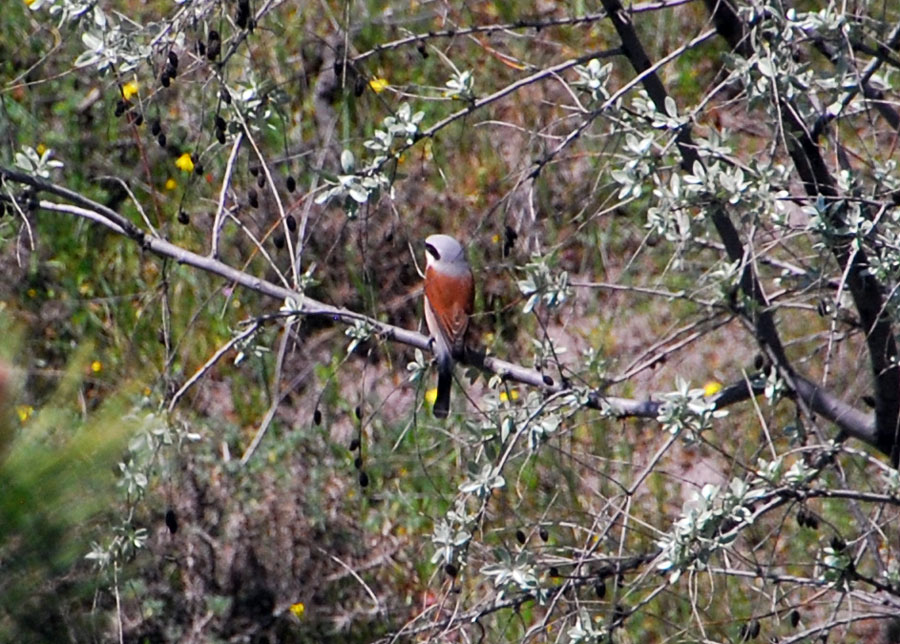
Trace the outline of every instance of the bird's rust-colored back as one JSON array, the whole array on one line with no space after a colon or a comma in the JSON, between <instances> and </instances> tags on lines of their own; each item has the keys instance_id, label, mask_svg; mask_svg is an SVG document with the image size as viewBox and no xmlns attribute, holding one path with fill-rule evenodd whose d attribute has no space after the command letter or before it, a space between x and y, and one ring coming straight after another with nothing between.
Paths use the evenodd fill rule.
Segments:
<instances>
[{"instance_id":1,"label":"bird's rust-colored back","mask_svg":"<svg viewBox=\"0 0 900 644\"><path fill-rule=\"evenodd\" d=\"M425 295L445 334L445 340L455 354L462 353L465 341L465 335L469 318L473 311L474 305L474 282L471 272L459 277L451 277L443 275L436 271L432 265L426 269L425 288Z\"/></svg>"}]
</instances>

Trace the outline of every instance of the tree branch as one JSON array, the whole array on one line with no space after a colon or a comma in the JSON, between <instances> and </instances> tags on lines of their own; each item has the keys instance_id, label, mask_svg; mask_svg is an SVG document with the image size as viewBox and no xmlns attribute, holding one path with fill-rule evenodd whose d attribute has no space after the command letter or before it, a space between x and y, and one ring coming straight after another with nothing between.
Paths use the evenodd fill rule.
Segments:
<instances>
[{"instance_id":1,"label":"tree branch","mask_svg":"<svg viewBox=\"0 0 900 644\"><path fill-rule=\"evenodd\" d=\"M158 255L218 276L249 289L280 301L293 300L298 307L292 314L330 318L334 322L349 325L361 323L386 340L400 343L428 352L432 350L429 338L420 333L386 323L350 310L330 305L231 267L214 258L197 254L157 237L149 236L116 212L77 193L42 179L0 167L0 174L7 179L64 197L80 205L74 206L46 201L38 202L39 207L82 217L141 243L143 248ZM877 447L874 424L870 416L855 409L798 375L794 373L795 394L812 410L835 424L846 434ZM499 376L505 380L539 388L549 395L567 392L578 393L563 382L556 382L548 374L469 349L461 362ZM608 396L596 390L588 393L587 406L617 418L658 418L663 402ZM762 386L748 386L743 379L719 393L713 400L717 408L723 408L762 394Z\"/></svg>"},{"instance_id":2,"label":"tree branch","mask_svg":"<svg viewBox=\"0 0 900 644\"><path fill-rule=\"evenodd\" d=\"M865 331L873 378L876 402L875 409L877 431L876 446L890 457L895 468L900 460L900 365L890 317L885 311L881 285L869 271L869 262L864 248L853 248L848 239L830 244L832 253L847 276L847 283ZM841 196L812 133L799 118L798 113L792 102L779 95L780 112L786 122L787 130L794 139L787 147L809 197L825 197L828 202L841 202ZM727 0L707 0L707 5L713 13L713 20L717 27L728 25L719 32L736 51L745 56L753 55L752 44L745 37L745 30L735 9ZM843 228L845 208L828 209L834 228ZM900 41L900 27L891 34L891 42ZM867 71L866 79L878 68L873 62Z\"/></svg>"}]
</instances>

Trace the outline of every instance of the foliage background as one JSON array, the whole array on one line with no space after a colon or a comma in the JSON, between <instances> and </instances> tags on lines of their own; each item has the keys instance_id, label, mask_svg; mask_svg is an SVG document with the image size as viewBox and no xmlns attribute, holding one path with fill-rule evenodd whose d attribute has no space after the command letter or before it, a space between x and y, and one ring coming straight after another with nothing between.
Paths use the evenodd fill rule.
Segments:
<instances>
[{"instance_id":1,"label":"foliage background","mask_svg":"<svg viewBox=\"0 0 900 644\"><path fill-rule=\"evenodd\" d=\"M751 635L860 641L893 636L883 622L896 611L897 587L827 579L826 549L849 542L859 574L878 581L897 566L896 494L884 456L859 442L830 446L835 430L775 396L742 403L682 441L653 418L628 420L460 369L468 401L457 387L453 423L435 422L426 401L433 374L410 380L414 349L373 334L349 350L344 328L316 315L286 324L279 303L143 248L69 213L36 209L20 216L11 209L0 222L0 293L17 387L5 442L2 554L4 577L0 633L18 641L376 641L400 630L405 640L568 641L606 636L621 641L736 641ZM11 1L0 19L0 159L8 168L25 145L65 163L46 176L201 255L208 251L224 178L228 212L218 258L271 281L310 271L305 295L405 328L421 327L421 290L415 262L425 235L442 231L465 239L480 285L472 336L488 352L583 387L641 400L675 390L678 376L697 387L766 377L766 364L727 263L700 196L680 229L664 189L679 172L674 126L649 127L645 101L590 111L634 76L622 57L607 56L620 42L600 5L577 2L250 2L255 28L240 27L241 2L118 1L102 4L107 23L50 10L89 4ZM763 92L741 84L741 73L760 85L760 65L742 72L726 40L712 33L682 51L657 72L696 134L755 183L730 205L773 303L788 354L808 375L860 408L871 387L862 332L834 283L843 274L816 235L797 177L790 174L786 138ZM673 583L656 569L658 545L703 490L753 478L778 455L816 470L785 486L794 494L742 527L733 548ZM829 165L851 150L845 189L890 202L896 133L872 110L858 108L835 123L823 145ZM400 152L361 204L334 186L367 164L385 118L422 112L419 132L528 75L594 52L602 65L550 74L482 105ZM637 5L633 23L654 62L713 28L706 5ZM801 15L822 13L819 40L881 43L898 17L896 6L796 6ZM811 74L810 103L829 105L844 88L815 38L796 33L771 60L800 59L782 74ZM270 315L252 341L231 349L169 410L174 393L251 319ZM84 58L94 36L117 30L114 64ZM503 459L505 485L482 497L478 471ZM439 558L441 526L470 535ZM210 48L211 29L222 35L222 52L215 63L196 44ZM170 52L177 52L177 74L163 84ZM528 278L546 299L529 308ZM757 42L778 43L777 33L760 28ZM590 73L605 90L592 103ZM879 79L896 106L890 72ZM833 489L854 491L850 498L821 498ZM841 74L863 64L839 57ZM767 9L784 20L788 8L774 3ZM524 434L510 444L507 422ZM188 152L193 169L175 165ZM228 157L243 132L233 166Z\"/></svg>"}]
</instances>

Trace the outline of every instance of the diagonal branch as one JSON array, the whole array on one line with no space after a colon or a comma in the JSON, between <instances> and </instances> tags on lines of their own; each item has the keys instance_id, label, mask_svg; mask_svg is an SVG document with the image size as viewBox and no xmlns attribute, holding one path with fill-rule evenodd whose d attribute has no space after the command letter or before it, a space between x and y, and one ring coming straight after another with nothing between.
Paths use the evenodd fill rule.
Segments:
<instances>
[{"instance_id":1,"label":"diagonal branch","mask_svg":"<svg viewBox=\"0 0 900 644\"><path fill-rule=\"evenodd\" d=\"M221 277L229 281L280 301L292 299L298 308L285 314L325 317L336 323L351 325L361 323L385 340L407 345L427 352L432 350L429 338L420 333L392 325L350 310L325 303L234 268L212 257L197 254L160 238L146 235L126 218L80 194L39 178L0 167L0 176L65 198L78 206L47 201L38 202L40 208L74 215L104 226L114 232L131 238L141 244L143 248L155 254ZM834 423L846 434L877 447L874 422L870 417L795 374L794 379L795 394L814 412ZM500 376L505 380L535 387L550 395L567 392L578 393L540 371L470 350L461 362ZM617 418L658 418L662 404L658 401L607 396L598 391L588 392L586 405ZM714 400L717 408L724 408L761 394L762 390L742 380L723 390ZM281 315L258 319L279 319ZM189 381L181 389L191 386ZM220 351L214 358L222 356Z\"/></svg>"},{"instance_id":2,"label":"diagonal branch","mask_svg":"<svg viewBox=\"0 0 900 644\"><path fill-rule=\"evenodd\" d=\"M877 448L890 456L894 467L900 460L900 368L892 321L885 309L882 286L869 270L869 262L864 248L853 248L849 240L840 240L830 245L833 255L847 276L847 284L865 331L873 378L876 403ZM808 195L813 198L824 197L828 204L837 204L834 208L828 207L824 216L830 216L832 226L837 229L845 226L844 216L847 210L834 180L823 158L815 136L799 117L798 112L791 101L779 95L780 112L793 139L787 148ZM745 56L753 55L752 43L745 37L745 30L738 14L728 0L707 0L707 6L713 13L713 20L722 35L736 51ZM895 29L891 36L891 43L900 40L900 29ZM874 63L868 67L864 81L878 68Z\"/></svg>"}]
</instances>

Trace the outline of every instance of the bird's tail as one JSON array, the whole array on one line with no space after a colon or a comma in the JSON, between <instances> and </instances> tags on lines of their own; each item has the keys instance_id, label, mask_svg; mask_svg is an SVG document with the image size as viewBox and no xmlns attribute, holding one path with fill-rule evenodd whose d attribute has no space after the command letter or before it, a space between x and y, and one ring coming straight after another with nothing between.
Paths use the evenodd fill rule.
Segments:
<instances>
[{"instance_id":1,"label":"bird's tail","mask_svg":"<svg viewBox=\"0 0 900 644\"><path fill-rule=\"evenodd\" d=\"M439 365L438 372L438 376L437 393L433 409L434 416L437 418L446 418L449 413L450 396L452 381L452 362L446 365Z\"/></svg>"}]
</instances>

